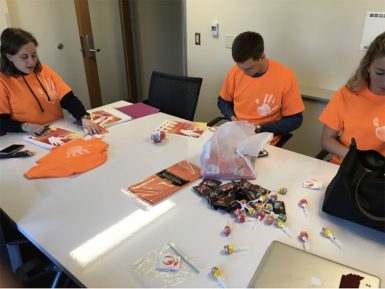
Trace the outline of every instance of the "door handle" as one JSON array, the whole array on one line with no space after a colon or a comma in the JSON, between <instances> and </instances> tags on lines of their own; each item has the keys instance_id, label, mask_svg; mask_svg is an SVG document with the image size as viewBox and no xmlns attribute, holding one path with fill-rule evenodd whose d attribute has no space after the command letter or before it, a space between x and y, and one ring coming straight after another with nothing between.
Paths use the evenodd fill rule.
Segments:
<instances>
[{"instance_id":1,"label":"door handle","mask_svg":"<svg viewBox=\"0 0 385 289\"><path fill-rule=\"evenodd\" d=\"M97 49L92 48L94 47L93 39L91 35L86 35L84 36L80 36L81 48L82 53L84 58L96 58L95 53L99 52L100 50L99 48Z\"/></svg>"}]
</instances>

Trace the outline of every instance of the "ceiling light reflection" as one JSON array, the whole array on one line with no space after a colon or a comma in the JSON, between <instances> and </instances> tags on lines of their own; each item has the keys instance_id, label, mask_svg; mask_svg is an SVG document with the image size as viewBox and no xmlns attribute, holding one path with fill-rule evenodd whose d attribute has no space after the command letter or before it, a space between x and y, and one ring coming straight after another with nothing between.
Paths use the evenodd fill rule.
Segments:
<instances>
[{"instance_id":1,"label":"ceiling light reflection","mask_svg":"<svg viewBox=\"0 0 385 289\"><path fill-rule=\"evenodd\" d=\"M151 208L151 210L146 211L139 209L135 211L125 218L92 238L72 251L70 252L70 256L82 266L85 266L116 246L124 240L156 219L168 211L175 206L174 202L167 200Z\"/></svg>"}]
</instances>

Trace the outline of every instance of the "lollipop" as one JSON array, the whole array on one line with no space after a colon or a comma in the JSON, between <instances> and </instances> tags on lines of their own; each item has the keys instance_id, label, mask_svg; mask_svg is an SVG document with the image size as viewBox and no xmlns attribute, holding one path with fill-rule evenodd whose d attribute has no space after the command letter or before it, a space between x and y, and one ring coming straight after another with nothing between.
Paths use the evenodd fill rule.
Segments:
<instances>
[{"instance_id":1,"label":"lollipop","mask_svg":"<svg viewBox=\"0 0 385 289\"><path fill-rule=\"evenodd\" d=\"M268 188L269 190L283 195L286 195L288 191L287 188L283 187L278 187L280 188Z\"/></svg>"},{"instance_id":2,"label":"lollipop","mask_svg":"<svg viewBox=\"0 0 385 289\"><path fill-rule=\"evenodd\" d=\"M244 223L246 220L245 214L244 214L243 210L238 208L239 209L234 210L232 214L233 214L234 218L240 223Z\"/></svg>"},{"instance_id":3,"label":"lollipop","mask_svg":"<svg viewBox=\"0 0 385 289\"><path fill-rule=\"evenodd\" d=\"M291 239L292 235L292 234L286 226L284 224L286 223L283 220L279 219L278 219L276 223L277 227L283 230L283 232L289 236Z\"/></svg>"},{"instance_id":4,"label":"lollipop","mask_svg":"<svg viewBox=\"0 0 385 289\"><path fill-rule=\"evenodd\" d=\"M305 199L301 199L298 204L301 208L303 208L304 213L307 218L308 215L307 209L308 203L309 202Z\"/></svg>"},{"instance_id":5,"label":"lollipop","mask_svg":"<svg viewBox=\"0 0 385 289\"><path fill-rule=\"evenodd\" d=\"M324 236L329 238L337 247L342 248L342 243L335 238L331 232L329 228L323 227L322 230L322 232Z\"/></svg>"},{"instance_id":6,"label":"lollipop","mask_svg":"<svg viewBox=\"0 0 385 289\"><path fill-rule=\"evenodd\" d=\"M308 251L309 249L308 241L309 237L307 232L305 231L301 231L298 237L300 241L302 241L303 242L304 250Z\"/></svg>"},{"instance_id":7,"label":"lollipop","mask_svg":"<svg viewBox=\"0 0 385 289\"><path fill-rule=\"evenodd\" d=\"M265 216L265 213L262 211L258 212L257 211L254 215L254 217L257 219L253 220L249 220L255 222L255 224L253 224L252 229L253 229L261 223L261 220L263 220Z\"/></svg>"},{"instance_id":8,"label":"lollipop","mask_svg":"<svg viewBox=\"0 0 385 289\"><path fill-rule=\"evenodd\" d=\"M225 236L229 236L231 233L232 229L230 225L231 224L227 224L224 228L223 231L223 233Z\"/></svg>"},{"instance_id":9,"label":"lollipop","mask_svg":"<svg viewBox=\"0 0 385 289\"><path fill-rule=\"evenodd\" d=\"M274 223L275 219L276 218L272 215L268 215L266 218L266 224L268 225L272 225Z\"/></svg>"},{"instance_id":10,"label":"lollipop","mask_svg":"<svg viewBox=\"0 0 385 289\"><path fill-rule=\"evenodd\" d=\"M247 251L248 249L248 247L240 247L236 248L232 245L228 244L230 245L225 245L223 251L224 254L226 255L230 255L235 252Z\"/></svg>"},{"instance_id":11,"label":"lollipop","mask_svg":"<svg viewBox=\"0 0 385 289\"><path fill-rule=\"evenodd\" d=\"M224 280L223 279L221 269L218 267L213 267L210 272L211 277L215 280L216 280L219 287L221 288L225 288Z\"/></svg>"}]
</instances>

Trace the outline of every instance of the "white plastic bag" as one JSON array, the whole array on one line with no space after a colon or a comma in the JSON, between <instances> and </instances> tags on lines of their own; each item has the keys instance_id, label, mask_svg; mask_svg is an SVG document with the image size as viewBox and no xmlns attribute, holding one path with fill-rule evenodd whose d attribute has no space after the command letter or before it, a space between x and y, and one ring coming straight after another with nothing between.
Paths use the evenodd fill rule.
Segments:
<instances>
[{"instance_id":1,"label":"white plastic bag","mask_svg":"<svg viewBox=\"0 0 385 289\"><path fill-rule=\"evenodd\" d=\"M251 160L252 156L256 157L259 153L262 150L269 144L273 137L273 133L262 133L256 134L254 125L246 121L232 121L221 125L210 139L206 143L203 148L200 158L201 166L201 173L204 178L227 179L231 180L240 179L255 179L256 175Z\"/></svg>"}]
</instances>

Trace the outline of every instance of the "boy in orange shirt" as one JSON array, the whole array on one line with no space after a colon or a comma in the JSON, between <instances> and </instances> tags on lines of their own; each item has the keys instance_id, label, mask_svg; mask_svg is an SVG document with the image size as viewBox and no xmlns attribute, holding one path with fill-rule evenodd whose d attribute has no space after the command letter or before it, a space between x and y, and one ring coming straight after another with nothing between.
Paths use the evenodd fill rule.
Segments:
<instances>
[{"instance_id":1,"label":"boy in orange shirt","mask_svg":"<svg viewBox=\"0 0 385 289\"><path fill-rule=\"evenodd\" d=\"M375 150L385 156L385 32L375 38L369 47L359 66L354 75L350 78L345 86L339 89L325 108L319 118L324 124L321 140L321 146L326 150L333 154L332 163L340 164L347 153L352 138L355 138L358 149L363 150Z\"/></svg>"},{"instance_id":2,"label":"boy in orange shirt","mask_svg":"<svg viewBox=\"0 0 385 289\"><path fill-rule=\"evenodd\" d=\"M229 120L248 120L256 125L256 133L263 132L271 132L275 135L272 144L276 144L279 140L281 135L287 134L296 129L302 124L304 107L295 75L291 70L275 61L266 58L264 51L264 42L262 36L255 32L243 32L234 39L232 50L232 56L236 64L229 71L221 90L218 99L218 106L225 118Z\"/></svg>"},{"instance_id":3,"label":"boy in orange shirt","mask_svg":"<svg viewBox=\"0 0 385 289\"><path fill-rule=\"evenodd\" d=\"M2 32L1 37L0 92L0 135L9 132L20 132L25 131L31 133L41 133L44 129L43 125L54 121L63 117L62 107L66 109L78 120L81 121L83 127L91 134L100 133L100 128L91 121L83 105L80 101L73 93L71 89L55 72L46 65L42 65L38 58L36 48L38 44L36 39L28 32L21 29L13 28L7 28Z\"/></svg>"}]
</instances>

